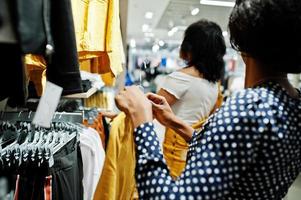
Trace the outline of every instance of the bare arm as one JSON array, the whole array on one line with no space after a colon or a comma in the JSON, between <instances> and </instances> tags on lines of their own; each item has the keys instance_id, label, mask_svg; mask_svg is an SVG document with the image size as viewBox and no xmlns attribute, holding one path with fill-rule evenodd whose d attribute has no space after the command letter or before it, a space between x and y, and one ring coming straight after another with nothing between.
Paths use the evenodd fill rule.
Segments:
<instances>
[{"instance_id":1,"label":"bare arm","mask_svg":"<svg viewBox=\"0 0 301 200\"><path fill-rule=\"evenodd\" d=\"M175 104L178 99L176 97L165 90L161 88L158 92L157 94L164 97L169 105L171 106Z\"/></svg>"},{"instance_id":2,"label":"bare arm","mask_svg":"<svg viewBox=\"0 0 301 200\"><path fill-rule=\"evenodd\" d=\"M178 118L172 111L169 104L167 99L164 97L156 94L150 93L147 96L150 101L151 101L154 115L159 122L163 125L174 130L175 131L188 142L190 141L193 134L194 130L191 126L186 123Z\"/></svg>"}]
</instances>

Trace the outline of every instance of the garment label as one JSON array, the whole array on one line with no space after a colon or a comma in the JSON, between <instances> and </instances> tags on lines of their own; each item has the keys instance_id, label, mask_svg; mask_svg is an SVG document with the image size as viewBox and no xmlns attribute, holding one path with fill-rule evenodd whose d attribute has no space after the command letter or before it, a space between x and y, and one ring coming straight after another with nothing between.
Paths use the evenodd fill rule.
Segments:
<instances>
[{"instance_id":1,"label":"garment label","mask_svg":"<svg viewBox=\"0 0 301 200\"><path fill-rule=\"evenodd\" d=\"M32 123L39 126L47 128L49 128L54 115L58 105L63 89L63 88L56 85L48 81L46 83L46 87L44 93L41 98L35 115Z\"/></svg>"}]
</instances>

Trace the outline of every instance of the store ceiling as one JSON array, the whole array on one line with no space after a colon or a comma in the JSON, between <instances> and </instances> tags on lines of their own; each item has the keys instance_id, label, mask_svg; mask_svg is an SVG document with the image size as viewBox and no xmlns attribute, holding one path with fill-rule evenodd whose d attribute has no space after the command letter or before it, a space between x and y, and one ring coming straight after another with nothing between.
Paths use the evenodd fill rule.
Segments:
<instances>
[{"instance_id":1,"label":"store ceiling","mask_svg":"<svg viewBox=\"0 0 301 200\"><path fill-rule=\"evenodd\" d=\"M226 32L229 15L232 9L231 7L211 6L200 4L200 0L129 0L128 25L128 41L134 38L137 44L151 43L162 40L169 43L179 43L182 38L184 29L190 24L200 19L205 18L217 22ZM152 12L153 16L151 20L144 17L147 12ZM199 13L192 17L191 11L196 8L199 8ZM177 27L177 31L172 34L168 35L168 33L173 27ZM225 1L229 1L233 2L235 0L222 0Z\"/></svg>"}]
</instances>

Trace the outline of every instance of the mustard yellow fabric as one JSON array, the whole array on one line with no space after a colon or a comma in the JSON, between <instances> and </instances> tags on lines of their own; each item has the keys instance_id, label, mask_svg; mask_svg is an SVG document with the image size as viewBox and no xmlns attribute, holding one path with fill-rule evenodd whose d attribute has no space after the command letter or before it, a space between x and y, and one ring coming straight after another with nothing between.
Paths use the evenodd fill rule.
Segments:
<instances>
[{"instance_id":1,"label":"mustard yellow fabric","mask_svg":"<svg viewBox=\"0 0 301 200\"><path fill-rule=\"evenodd\" d=\"M46 63L45 59L41 56L29 54L28 53L25 57L25 63L29 80L33 82L35 86L36 91L38 96L40 96L42 95L45 88L46 82Z\"/></svg>"},{"instance_id":2,"label":"mustard yellow fabric","mask_svg":"<svg viewBox=\"0 0 301 200\"><path fill-rule=\"evenodd\" d=\"M165 159L168 167L170 171L170 175L175 179L180 176L184 169L186 165L186 159L189 146L187 142L178 134L173 130L169 128L167 128L165 133L165 137L163 145L163 150ZM220 107L223 101L223 96L219 88L219 93L216 104L215 105L210 114L212 114L216 109ZM205 118L191 126L195 129L199 129L203 126L207 119L208 118Z\"/></svg>"},{"instance_id":3,"label":"mustard yellow fabric","mask_svg":"<svg viewBox=\"0 0 301 200\"><path fill-rule=\"evenodd\" d=\"M84 106L87 107L96 107L104 109L109 109L109 105L107 93L99 91L97 93L93 94L90 98L86 99L84 99Z\"/></svg>"},{"instance_id":4,"label":"mustard yellow fabric","mask_svg":"<svg viewBox=\"0 0 301 200\"><path fill-rule=\"evenodd\" d=\"M102 79L106 86L114 86L116 81L116 79L114 75L115 74L109 73L104 73L106 74L101 74Z\"/></svg>"},{"instance_id":5,"label":"mustard yellow fabric","mask_svg":"<svg viewBox=\"0 0 301 200\"><path fill-rule=\"evenodd\" d=\"M91 59L91 72L96 73L110 73L114 76L116 76L122 72L122 57L124 53L122 45L122 40L120 27L119 8L119 0L72 0L72 5L75 28L77 43L77 48L79 52L79 60Z\"/></svg>"},{"instance_id":6,"label":"mustard yellow fabric","mask_svg":"<svg viewBox=\"0 0 301 200\"><path fill-rule=\"evenodd\" d=\"M106 51L106 30L107 22L108 6L109 0L72 0L72 7L74 23L77 43L77 48L79 52L84 51L90 52L91 51Z\"/></svg>"},{"instance_id":7,"label":"mustard yellow fabric","mask_svg":"<svg viewBox=\"0 0 301 200\"><path fill-rule=\"evenodd\" d=\"M120 27L121 27L120 23L119 10L119 0L109 0L108 20L107 23L107 30L106 45L107 49L111 49L112 50L109 54L111 70L114 76L115 75L116 76L122 72L123 70L122 66L123 62L123 54L124 54L121 31Z\"/></svg>"},{"instance_id":8,"label":"mustard yellow fabric","mask_svg":"<svg viewBox=\"0 0 301 200\"><path fill-rule=\"evenodd\" d=\"M77 48L80 61L85 61L85 66L83 68L90 72L95 73L104 74L104 82L109 86L113 86L115 83L115 77L123 71L122 63L124 63L124 52L122 44L122 40L120 27L119 8L119 0L72 0L72 7L74 22L77 44ZM46 62L42 56L28 55L24 59L30 74L32 69L36 70L36 68L46 70ZM35 78L34 82L40 94L43 90L43 86L42 83L45 77L37 77L37 70L35 74L30 76ZM87 68L87 62L89 62L89 68Z\"/></svg>"},{"instance_id":9,"label":"mustard yellow fabric","mask_svg":"<svg viewBox=\"0 0 301 200\"><path fill-rule=\"evenodd\" d=\"M106 151L106 157L101 177L99 182L94 196L94 200L127 200L132 199L133 195L135 191L135 164L136 166L135 148L132 123L129 118L127 118L125 114L121 113L114 119L111 125L110 137L108 143Z\"/></svg>"},{"instance_id":10,"label":"mustard yellow fabric","mask_svg":"<svg viewBox=\"0 0 301 200\"><path fill-rule=\"evenodd\" d=\"M40 56L31 54L27 54L25 57L25 64L29 66L28 69L36 68L45 69L46 69L46 62L43 56Z\"/></svg>"}]
</instances>

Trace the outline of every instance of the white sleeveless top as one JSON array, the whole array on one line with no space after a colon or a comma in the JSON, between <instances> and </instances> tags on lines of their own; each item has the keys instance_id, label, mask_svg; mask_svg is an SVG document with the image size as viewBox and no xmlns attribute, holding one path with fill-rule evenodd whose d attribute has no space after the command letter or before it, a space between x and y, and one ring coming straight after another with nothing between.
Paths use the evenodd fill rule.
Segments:
<instances>
[{"instance_id":1,"label":"white sleeveless top","mask_svg":"<svg viewBox=\"0 0 301 200\"><path fill-rule=\"evenodd\" d=\"M173 95L177 100L175 104L171 106L174 113L181 119L190 125L194 124L204 117L208 117L211 111L216 103L218 96L218 83L211 83L205 79L196 77L178 71L172 73L166 77L164 84L162 85L162 89Z\"/></svg>"}]
</instances>

